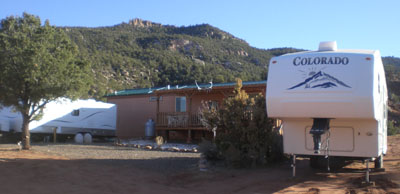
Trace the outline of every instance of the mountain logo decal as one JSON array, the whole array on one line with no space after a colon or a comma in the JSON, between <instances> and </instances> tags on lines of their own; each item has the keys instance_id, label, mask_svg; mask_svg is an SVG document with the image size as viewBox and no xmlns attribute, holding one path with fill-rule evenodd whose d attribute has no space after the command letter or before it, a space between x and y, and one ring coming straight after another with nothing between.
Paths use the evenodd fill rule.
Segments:
<instances>
[{"instance_id":1,"label":"mountain logo decal","mask_svg":"<svg viewBox=\"0 0 400 194\"><path fill-rule=\"evenodd\" d=\"M351 87L338 79L324 72L320 71L316 73L307 78L302 82L292 87L288 88L288 90L292 90L298 88L302 88L304 87L305 89L314 88L327 88L342 87L351 88Z\"/></svg>"}]
</instances>

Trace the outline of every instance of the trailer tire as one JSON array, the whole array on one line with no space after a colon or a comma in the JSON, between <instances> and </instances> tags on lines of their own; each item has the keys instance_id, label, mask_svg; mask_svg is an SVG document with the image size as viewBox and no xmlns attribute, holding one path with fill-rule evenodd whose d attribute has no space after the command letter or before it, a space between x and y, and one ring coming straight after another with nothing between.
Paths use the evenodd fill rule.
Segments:
<instances>
[{"instance_id":1,"label":"trailer tire","mask_svg":"<svg viewBox=\"0 0 400 194\"><path fill-rule=\"evenodd\" d=\"M82 133L79 133L75 134L75 135L74 139L75 143L82 144L83 142L83 137Z\"/></svg>"},{"instance_id":2,"label":"trailer tire","mask_svg":"<svg viewBox=\"0 0 400 194\"><path fill-rule=\"evenodd\" d=\"M379 156L379 157L375 159L374 164L375 162L375 169L382 169L383 167L383 155Z\"/></svg>"},{"instance_id":3,"label":"trailer tire","mask_svg":"<svg viewBox=\"0 0 400 194\"><path fill-rule=\"evenodd\" d=\"M83 143L88 144L92 143L92 135L89 133L85 133L83 137Z\"/></svg>"}]
</instances>

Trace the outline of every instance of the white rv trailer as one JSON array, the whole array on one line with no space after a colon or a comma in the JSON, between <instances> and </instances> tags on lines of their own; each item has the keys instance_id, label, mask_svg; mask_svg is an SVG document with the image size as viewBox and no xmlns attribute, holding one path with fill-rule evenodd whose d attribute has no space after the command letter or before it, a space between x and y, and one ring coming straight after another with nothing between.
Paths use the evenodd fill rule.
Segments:
<instances>
[{"instance_id":1,"label":"white rv trailer","mask_svg":"<svg viewBox=\"0 0 400 194\"><path fill-rule=\"evenodd\" d=\"M0 131L3 132L10 132L18 130L20 131L22 126L22 118L20 114L13 111L12 108L8 107L2 107L0 110Z\"/></svg>"},{"instance_id":2,"label":"white rv trailer","mask_svg":"<svg viewBox=\"0 0 400 194\"><path fill-rule=\"evenodd\" d=\"M83 100L71 101L67 99L61 99L57 101L49 103L44 110L44 113L42 119L38 121L32 121L29 126L32 136L44 136L53 135L55 129L57 135L62 136L87 136L91 139L92 136L107 137L111 137L115 136L116 122L116 106L113 104L95 101L96 100ZM11 108L7 107L1 111L0 122L1 124L8 119L9 126L14 126L2 129L1 127L2 132L21 132L22 122L22 118L20 114L11 111Z\"/></svg>"},{"instance_id":3,"label":"white rv trailer","mask_svg":"<svg viewBox=\"0 0 400 194\"><path fill-rule=\"evenodd\" d=\"M271 59L269 67L266 96L268 117L279 118L282 122L284 153L294 155L308 156L312 159L334 156L350 159L364 159L375 160L376 167L382 167L382 159L387 150L387 90L384 70L379 51L375 50L337 50L336 42L322 42L318 51L301 52L283 55Z\"/></svg>"}]
</instances>

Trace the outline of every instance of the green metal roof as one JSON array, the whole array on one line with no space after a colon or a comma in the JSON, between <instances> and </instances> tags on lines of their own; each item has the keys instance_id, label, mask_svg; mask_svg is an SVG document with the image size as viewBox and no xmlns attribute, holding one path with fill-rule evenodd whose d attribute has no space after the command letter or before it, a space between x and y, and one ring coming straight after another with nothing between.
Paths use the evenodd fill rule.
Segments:
<instances>
[{"instance_id":1,"label":"green metal roof","mask_svg":"<svg viewBox=\"0 0 400 194\"><path fill-rule=\"evenodd\" d=\"M186 89L194 89L198 88L198 86L202 89L210 89L214 88L223 87L227 87L232 86L233 88L236 84L236 82L230 82L228 83L213 83L211 88L211 84L206 84L190 85L186 85L178 86L180 85L161 87L150 88L130 89L116 91L112 93L105 95L105 97L122 96L136 95L151 94L155 92L156 91L161 91L170 90L170 91ZM264 81L252 81L242 82L243 86L257 85L262 84L266 84L266 80L262 80Z\"/></svg>"}]
</instances>

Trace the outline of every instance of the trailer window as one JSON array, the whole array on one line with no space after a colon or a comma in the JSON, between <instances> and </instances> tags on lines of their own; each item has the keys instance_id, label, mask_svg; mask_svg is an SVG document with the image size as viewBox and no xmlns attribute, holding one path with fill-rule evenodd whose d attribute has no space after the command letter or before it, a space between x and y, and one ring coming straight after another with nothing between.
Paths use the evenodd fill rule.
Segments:
<instances>
[{"instance_id":1,"label":"trailer window","mask_svg":"<svg viewBox=\"0 0 400 194\"><path fill-rule=\"evenodd\" d=\"M71 113L72 116L79 116L79 109L75 109L77 110L73 110Z\"/></svg>"}]
</instances>

